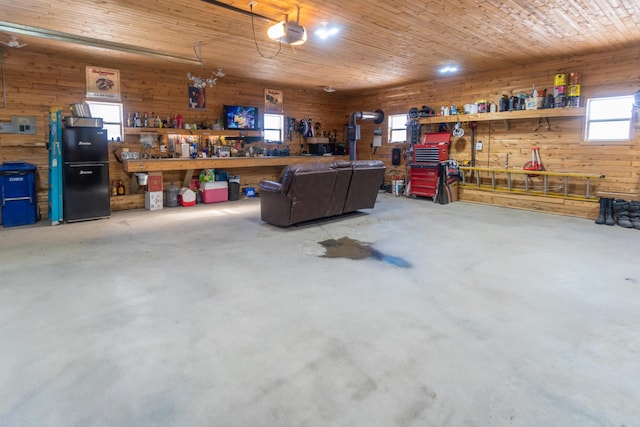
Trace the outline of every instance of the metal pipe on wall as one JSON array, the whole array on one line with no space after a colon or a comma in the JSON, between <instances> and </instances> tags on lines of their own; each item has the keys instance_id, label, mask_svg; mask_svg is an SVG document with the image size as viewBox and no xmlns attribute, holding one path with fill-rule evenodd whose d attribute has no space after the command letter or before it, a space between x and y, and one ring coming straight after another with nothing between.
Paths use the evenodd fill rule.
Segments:
<instances>
[{"instance_id":1,"label":"metal pipe on wall","mask_svg":"<svg viewBox=\"0 0 640 427\"><path fill-rule=\"evenodd\" d=\"M350 161L356 161L356 143L360 138L359 125L356 124L356 119L373 119L375 124L381 124L384 120L384 112L379 109L374 112L358 111L350 113L349 123L346 129L346 138L349 143L350 151Z\"/></svg>"}]
</instances>

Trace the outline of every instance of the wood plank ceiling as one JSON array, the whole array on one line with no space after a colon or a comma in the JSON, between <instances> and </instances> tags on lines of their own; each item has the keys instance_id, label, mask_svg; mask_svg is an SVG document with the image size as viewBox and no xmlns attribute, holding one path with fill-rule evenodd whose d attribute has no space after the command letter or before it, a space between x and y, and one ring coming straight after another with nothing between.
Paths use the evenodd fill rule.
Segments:
<instances>
[{"instance_id":1,"label":"wood plank ceiling","mask_svg":"<svg viewBox=\"0 0 640 427\"><path fill-rule=\"evenodd\" d=\"M203 1L189 0L105 0L97 1L75 0L1 0L0 22L24 25L192 57L201 53L204 67L180 64L180 68L204 75L221 66L228 75L301 87L316 88L331 86L341 91L355 91L371 88L394 86L439 78L438 69L449 64L458 65L464 74L527 64L538 61L640 44L640 1L633 0L421 0L412 2L396 0L302 0L298 3L288 0L258 0L252 12L274 20L270 21L241 13ZM0 40L7 41L12 34L28 45L22 49L90 50L93 57L105 56L101 66L108 66L114 52L16 33L0 26ZM306 27L310 39L303 45L294 47L271 41L265 36L269 26L288 15L289 20L296 21L297 7L300 6L300 24ZM324 22L340 27L339 35L322 41L314 33ZM155 68L172 67L167 60L135 56L135 60ZM221 0L220 2L248 12L251 8L248 0ZM202 43L201 49L192 48L198 41Z\"/></svg>"}]
</instances>

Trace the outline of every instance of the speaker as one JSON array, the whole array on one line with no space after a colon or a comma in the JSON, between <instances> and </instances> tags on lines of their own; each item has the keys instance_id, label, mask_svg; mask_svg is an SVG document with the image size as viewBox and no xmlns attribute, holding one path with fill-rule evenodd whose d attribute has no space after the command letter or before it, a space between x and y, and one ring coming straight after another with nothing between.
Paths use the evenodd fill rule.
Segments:
<instances>
[{"instance_id":1,"label":"speaker","mask_svg":"<svg viewBox=\"0 0 640 427\"><path fill-rule=\"evenodd\" d=\"M399 148L393 148L392 151L392 165L395 166L399 166L401 163L401 149Z\"/></svg>"}]
</instances>

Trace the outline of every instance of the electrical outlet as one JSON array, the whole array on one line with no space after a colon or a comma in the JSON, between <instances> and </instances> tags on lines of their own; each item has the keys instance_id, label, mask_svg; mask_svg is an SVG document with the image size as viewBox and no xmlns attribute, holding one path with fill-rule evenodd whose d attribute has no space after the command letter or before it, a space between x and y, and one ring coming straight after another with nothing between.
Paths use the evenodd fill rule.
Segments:
<instances>
[{"instance_id":1,"label":"electrical outlet","mask_svg":"<svg viewBox=\"0 0 640 427\"><path fill-rule=\"evenodd\" d=\"M483 145L482 141L478 141L476 144L476 151L482 151Z\"/></svg>"}]
</instances>

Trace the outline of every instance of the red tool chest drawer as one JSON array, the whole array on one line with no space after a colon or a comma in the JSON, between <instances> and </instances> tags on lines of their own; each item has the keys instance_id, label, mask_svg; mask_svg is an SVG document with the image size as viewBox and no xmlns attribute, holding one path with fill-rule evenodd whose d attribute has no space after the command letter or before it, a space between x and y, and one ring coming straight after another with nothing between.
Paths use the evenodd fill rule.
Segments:
<instances>
[{"instance_id":1,"label":"red tool chest drawer","mask_svg":"<svg viewBox=\"0 0 640 427\"><path fill-rule=\"evenodd\" d=\"M431 164L414 164L411 165L410 175L411 185L410 190L411 194L419 196L431 197L435 197L438 178L438 166Z\"/></svg>"}]
</instances>

